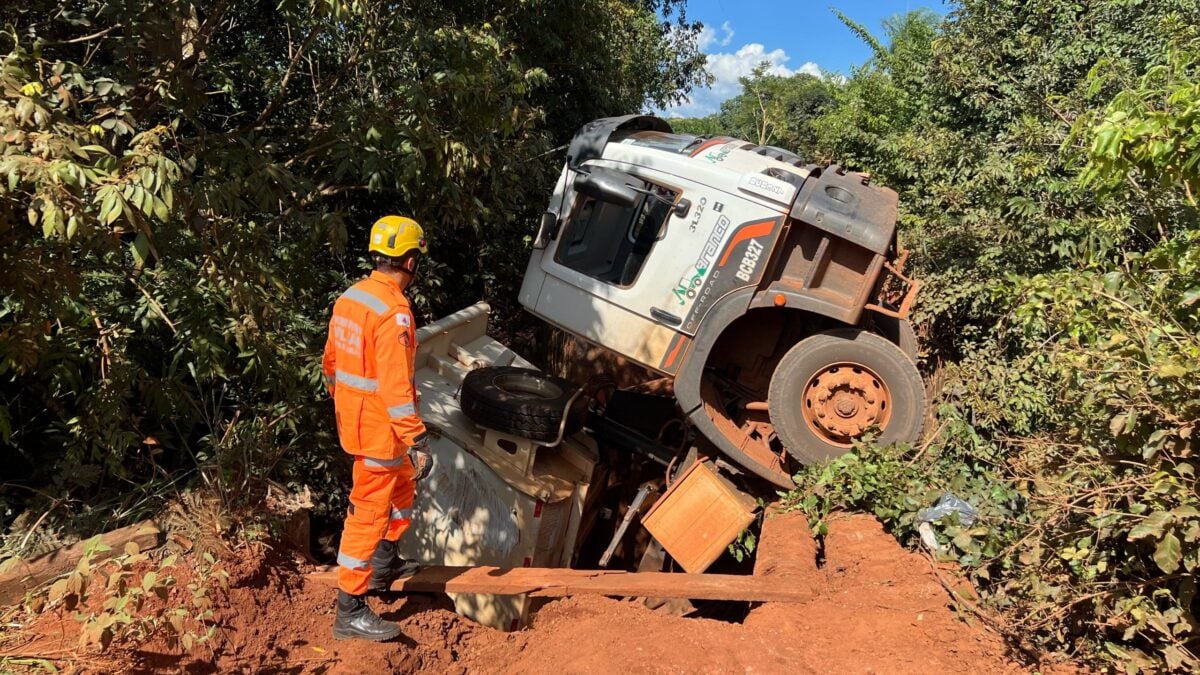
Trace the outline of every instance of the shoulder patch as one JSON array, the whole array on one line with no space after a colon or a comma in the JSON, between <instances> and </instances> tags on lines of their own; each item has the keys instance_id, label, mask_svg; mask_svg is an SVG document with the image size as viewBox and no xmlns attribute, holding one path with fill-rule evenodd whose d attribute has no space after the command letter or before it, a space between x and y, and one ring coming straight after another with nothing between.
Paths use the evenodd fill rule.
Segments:
<instances>
[{"instance_id":1,"label":"shoulder patch","mask_svg":"<svg viewBox=\"0 0 1200 675\"><path fill-rule=\"evenodd\" d=\"M395 318L397 325L404 327L411 327L412 320L411 319L411 315L406 311L401 311L396 314Z\"/></svg>"}]
</instances>

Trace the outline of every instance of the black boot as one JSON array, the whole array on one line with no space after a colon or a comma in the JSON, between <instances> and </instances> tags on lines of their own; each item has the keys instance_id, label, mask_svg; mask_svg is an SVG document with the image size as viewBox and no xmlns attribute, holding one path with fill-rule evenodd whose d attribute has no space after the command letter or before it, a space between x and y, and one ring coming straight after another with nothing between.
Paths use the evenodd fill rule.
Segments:
<instances>
[{"instance_id":1,"label":"black boot","mask_svg":"<svg viewBox=\"0 0 1200 675\"><path fill-rule=\"evenodd\" d=\"M384 620L374 613L364 600L364 596L353 596L339 589L336 604L336 617L333 629L334 639L361 639L377 642L390 640L398 636L401 632L398 624Z\"/></svg>"},{"instance_id":2,"label":"black boot","mask_svg":"<svg viewBox=\"0 0 1200 675\"><path fill-rule=\"evenodd\" d=\"M396 579L417 569L417 563L397 557L397 542L380 539L370 561L372 573L368 583L368 591L377 592L387 591Z\"/></svg>"}]
</instances>

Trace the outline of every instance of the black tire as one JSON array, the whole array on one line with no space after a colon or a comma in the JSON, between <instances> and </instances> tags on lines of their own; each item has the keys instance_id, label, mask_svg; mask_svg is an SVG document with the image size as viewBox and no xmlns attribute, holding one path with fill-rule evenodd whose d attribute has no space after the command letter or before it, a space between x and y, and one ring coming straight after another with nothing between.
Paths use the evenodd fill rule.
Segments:
<instances>
[{"instance_id":1,"label":"black tire","mask_svg":"<svg viewBox=\"0 0 1200 675\"><path fill-rule=\"evenodd\" d=\"M779 362L770 382L768 404L771 421L784 448L802 464L816 464L841 455L849 450L851 439L862 433L839 436L823 427L831 422L816 418L817 412L812 412L806 418L805 409L813 411L813 401L817 400L817 411L824 412L837 424L848 424L833 417L834 407L844 397L848 406L855 406L853 420L862 420L857 414L859 409L876 411L876 419L888 410L877 439L879 443L914 442L919 439L925 419L925 393L922 379L913 362L900 348L883 337L861 329L847 328L818 333L796 344ZM821 400L820 391L829 391L830 383L851 376L856 383L870 383L860 390L848 385L836 385L833 396Z\"/></svg>"},{"instance_id":2,"label":"black tire","mask_svg":"<svg viewBox=\"0 0 1200 675\"><path fill-rule=\"evenodd\" d=\"M461 408L468 418L480 426L540 442L552 442L557 438L566 408L577 388L569 381L534 370L514 367L488 367L472 371L464 378L460 399ZM569 416L565 435L577 431L579 425L572 422L576 416Z\"/></svg>"},{"instance_id":3,"label":"black tire","mask_svg":"<svg viewBox=\"0 0 1200 675\"><path fill-rule=\"evenodd\" d=\"M896 345L915 363L919 360L919 347L915 332L910 321L906 319L901 319L883 314L872 310L867 310L870 324L878 333Z\"/></svg>"}]
</instances>

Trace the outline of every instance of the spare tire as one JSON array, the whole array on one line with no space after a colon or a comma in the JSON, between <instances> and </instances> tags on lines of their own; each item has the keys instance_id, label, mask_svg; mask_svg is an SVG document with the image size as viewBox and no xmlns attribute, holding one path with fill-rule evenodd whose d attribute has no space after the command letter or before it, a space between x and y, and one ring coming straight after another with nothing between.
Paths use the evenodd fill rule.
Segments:
<instances>
[{"instance_id":1,"label":"spare tire","mask_svg":"<svg viewBox=\"0 0 1200 675\"><path fill-rule=\"evenodd\" d=\"M558 438L564 415L569 415L565 435L578 430L579 426L566 409L577 389L571 382L536 370L514 367L487 367L471 371L464 379L460 397L460 405L467 417L480 426L540 442L552 442Z\"/></svg>"}]
</instances>

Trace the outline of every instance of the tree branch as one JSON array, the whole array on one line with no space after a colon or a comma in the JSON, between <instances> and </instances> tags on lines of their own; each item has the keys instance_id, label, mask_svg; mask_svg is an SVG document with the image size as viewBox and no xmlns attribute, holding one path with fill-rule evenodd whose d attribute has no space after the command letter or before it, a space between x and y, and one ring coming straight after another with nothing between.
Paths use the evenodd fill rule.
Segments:
<instances>
[{"instance_id":1,"label":"tree branch","mask_svg":"<svg viewBox=\"0 0 1200 675\"><path fill-rule=\"evenodd\" d=\"M288 66L280 83L278 91L275 97L253 122L242 129L239 133L243 133L251 129L262 125L273 116L286 99L287 86L295 70L297 64L317 34L317 26L313 25L300 46L294 52L291 48L292 43L289 38L289 48L291 52Z\"/></svg>"}]
</instances>

